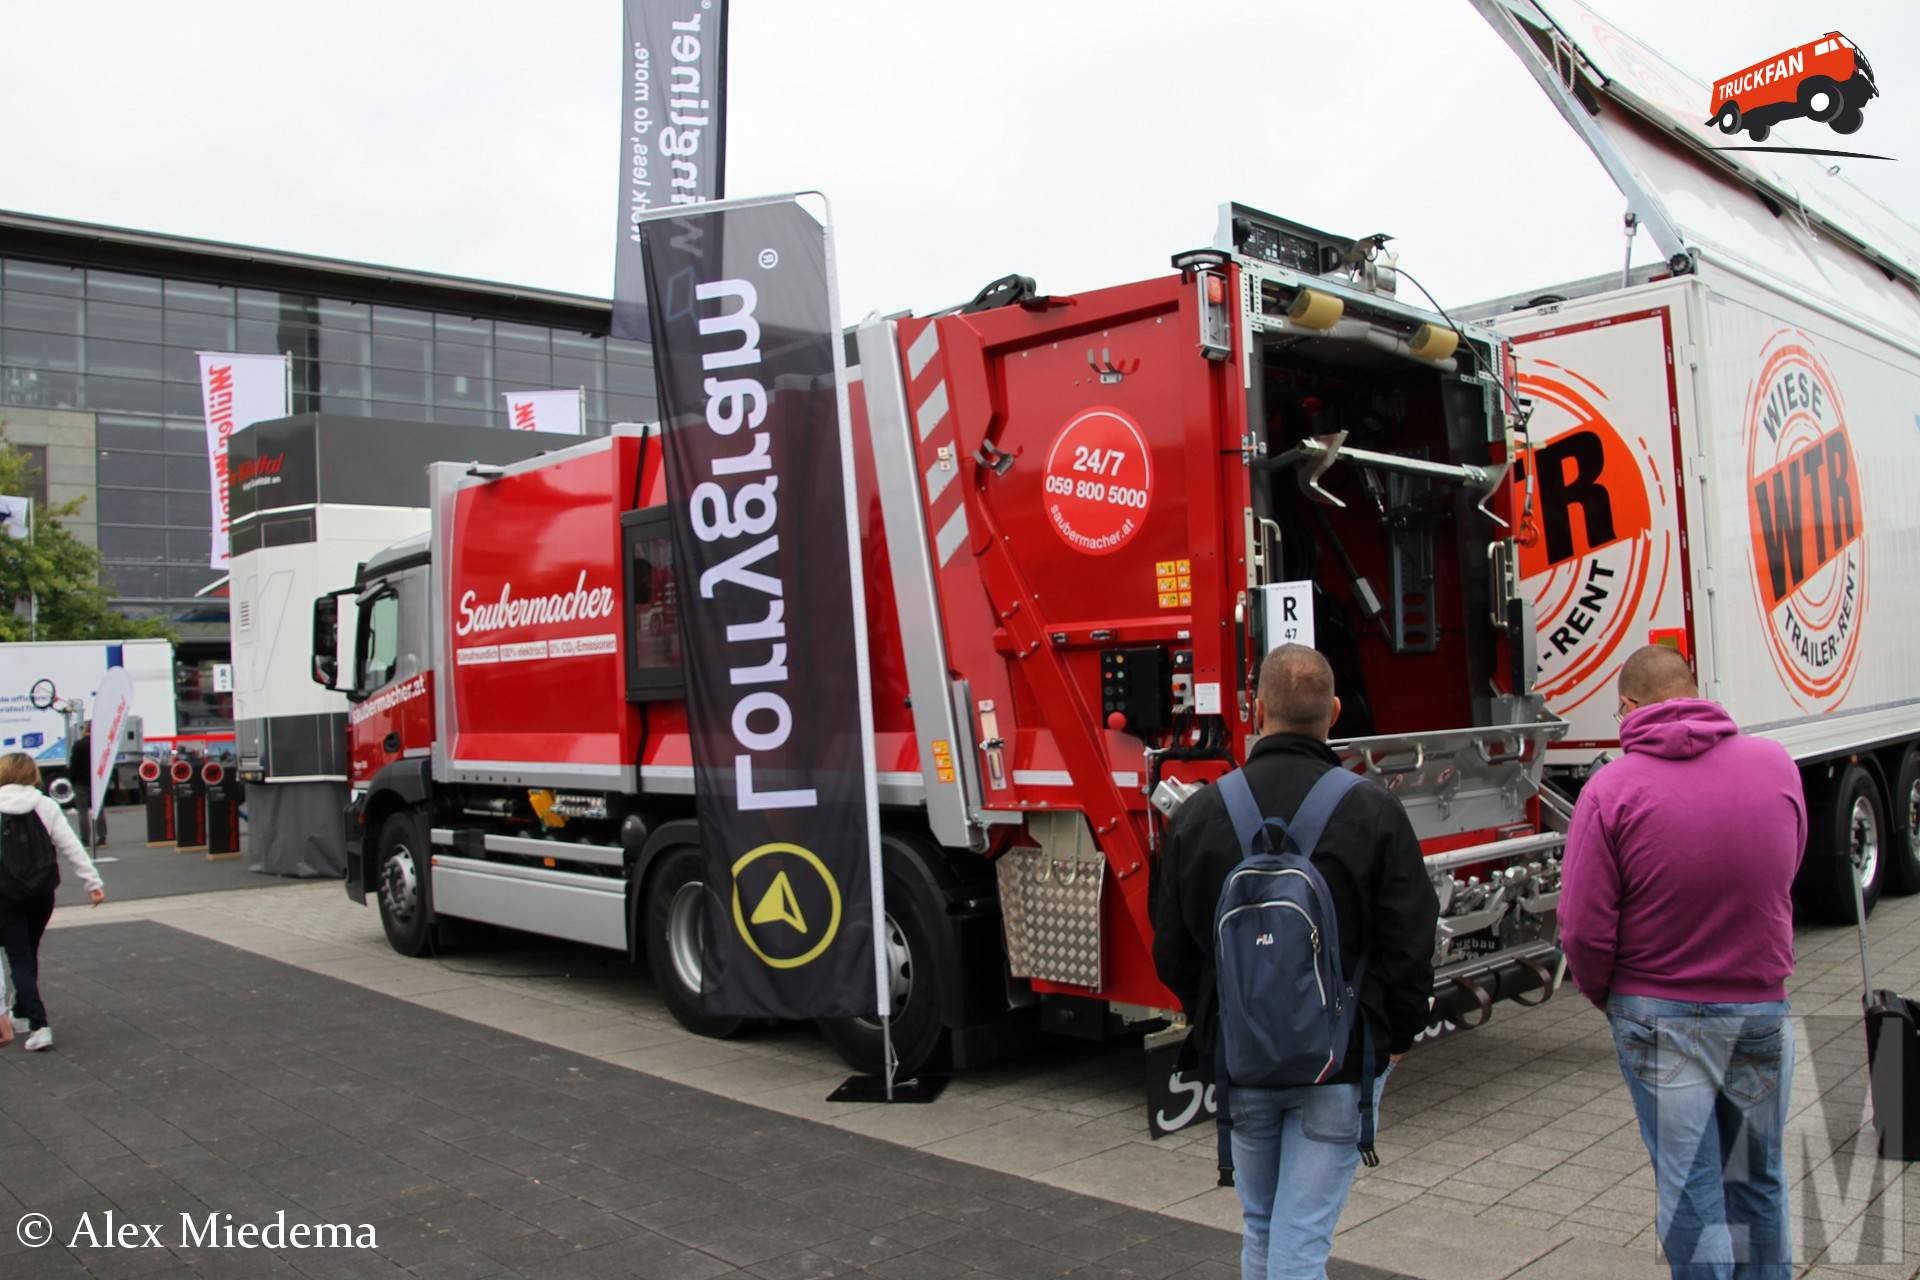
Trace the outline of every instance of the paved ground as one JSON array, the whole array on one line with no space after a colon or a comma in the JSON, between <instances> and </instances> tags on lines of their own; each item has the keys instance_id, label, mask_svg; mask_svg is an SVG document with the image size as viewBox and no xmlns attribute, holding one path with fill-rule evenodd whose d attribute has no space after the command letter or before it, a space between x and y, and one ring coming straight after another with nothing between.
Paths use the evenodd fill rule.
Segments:
<instances>
[{"instance_id":1,"label":"paved ground","mask_svg":"<svg viewBox=\"0 0 1920 1280\"><path fill-rule=\"evenodd\" d=\"M110 899L123 901L225 890L283 885L287 880L250 871L245 857L210 862L204 853L181 853L170 847L151 849L146 846L144 808L135 806L107 808L109 839L100 847L100 871ZM78 878L64 872L58 899L61 906L84 906L87 898Z\"/></svg>"},{"instance_id":2,"label":"paved ground","mask_svg":"<svg viewBox=\"0 0 1920 1280\"><path fill-rule=\"evenodd\" d=\"M1101 1049L1067 1045L961 1077L934 1106L873 1109L824 1103L846 1070L809 1029L793 1028L730 1043L693 1039L675 1026L646 981L634 979L615 958L586 949L526 944L423 961L401 960L386 947L374 911L347 903L337 884L310 884L254 893L172 898L60 913L55 926L145 917L458 1017L494 1023L549 1045L863 1136L1202 1225L1236 1227L1233 1193L1214 1189L1210 1127L1154 1144L1144 1131L1141 1054L1130 1044ZM1483 1280L1661 1276L1652 1243L1653 1187L1603 1019L1569 993L1534 1011L1503 1007L1488 1027L1418 1049L1388 1087L1381 1168L1363 1173L1342 1222L1337 1257L1429 1280ZM1920 1272L1920 1174L1871 1158L1858 1018L1858 953L1850 930L1803 931L1793 995L1803 1054L1795 1076L1791 1150L1797 1242L1815 1277L1911 1277ZM1920 899L1887 900L1872 921L1881 985L1920 993Z\"/></svg>"},{"instance_id":3,"label":"paved ground","mask_svg":"<svg viewBox=\"0 0 1920 1280\"><path fill-rule=\"evenodd\" d=\"M152 923L55 932L45 946L60 1042L52 1054L0 1056L0 1272L23 1277L142 1275L707 1278L724 1277L1144 1277L1232 1280L1239 1241L1234 1235L779 1114L429 1010ZM269 1251L214 1248L230 1215L232 1224L338 1225L344 1247ZM155 1226L155 1239L132 1230L133 1250L105 1247L118 1223ZM30 1212L46 1215L54 1241L32 1249L34 1223L4 1230ZM1361 1280L1385 1274L1343 1265L1336 1277Z\"/></svg>"}]
</instances>

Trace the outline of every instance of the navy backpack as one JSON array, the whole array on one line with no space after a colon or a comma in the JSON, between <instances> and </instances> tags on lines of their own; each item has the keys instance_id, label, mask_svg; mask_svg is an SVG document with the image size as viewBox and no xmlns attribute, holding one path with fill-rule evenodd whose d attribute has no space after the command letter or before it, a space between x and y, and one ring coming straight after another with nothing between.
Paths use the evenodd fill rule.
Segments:
<instances>
[{"instance_id":1,"label":"navy backpack","mask_svg":"<svg viewBox=\"0 0 1920 1280\"><path fill-rule=\"evenodd\" d=\"M1228 773L1217 784L1242 848L1243 859L1227 877L1215 914L1220 1065L1231 1085L1279 1088L1323 1083L1341 1071L1358 1019L1362 1038L1360 1150L1367 1165L1375 1165L1373 1112L1374 1050L1372 1031L1356 996L1365 971L1364 957L1350 982L1342 972L1338 918L1327 883L1310 858L1335 810L1360 776L1335 766L1314 783L1290 823L1262 814L1241 769Z\"/></svg>"}]
</instances>

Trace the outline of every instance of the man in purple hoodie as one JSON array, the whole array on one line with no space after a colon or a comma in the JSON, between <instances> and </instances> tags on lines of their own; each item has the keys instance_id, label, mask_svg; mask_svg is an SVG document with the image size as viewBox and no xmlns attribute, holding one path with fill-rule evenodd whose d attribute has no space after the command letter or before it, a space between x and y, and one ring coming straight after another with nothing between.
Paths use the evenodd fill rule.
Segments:
<instances>
[{"instance_id":1,"label":"man in purple hoodie","mask_svg":"<svg viewBox=\"0 0 1920 1280\"><path fill-rule=\"evenodd\" d=\"M1794 1048L1784 984L1794 965L1790 891L1808 830L1800 774L1783 746L1743 735L1720 705L1700 699L1688 662L1674 649L1650 645L1631 654L1619 677L1622 758L1595 772L1580 794L1568 839L1560 910L1561 944L1576 985L1610 1020L1622 1069L1657 1176L1659 1234L1675 1280L1792 1275L1783 1143Z\"/></svg>"}]
</instances>

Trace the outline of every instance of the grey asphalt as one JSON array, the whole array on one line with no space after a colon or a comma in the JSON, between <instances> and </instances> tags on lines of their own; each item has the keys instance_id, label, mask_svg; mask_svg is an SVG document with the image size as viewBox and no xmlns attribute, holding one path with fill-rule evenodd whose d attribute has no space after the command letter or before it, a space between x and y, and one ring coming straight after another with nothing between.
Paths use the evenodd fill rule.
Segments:
<instances>
[{"instance_id":1,"label":"grey asphalt","mask_svg":"<svg viewBox=\"0 0 1920 1280\"><path fill-rule=\"evenodd\" d=\"M43 949L46 997L59 1042L48 1054L0 1051L0 1276L183 1276L672 1278L868 1276L902 1280L1079 1276L1233 1280L1238 1237L769 1111L563 1051L146 921L51 931ZM182 1222L232 1224L338 1224L372 1228L374 1247L315 1249L213 1248L185 1237ZM106 1249L106 1211L119 1223L156 1226L158 1245ZM46 1214L55 1240L37 1249L20 1243L16 1222L27 1213ZM1334 1280L1385 1280L1385 1272L1335 1262ZM74 1234L86 1214L101 1248Z\"/></svg>"},{"instance_id":2,"label":"grey asphalt","mask_svg":"<svg viewBox=\"0 0 1920 1280\"><path fill-rule=\"evenodd\" d=\"M242 857L209 862L204 853L182 853L170 847L147 848L144 809L139 806L106 808L108 839L97 852L101 874L109 900L128 900L235 889L266 887L288 883L284 878L251 871L242 836ZM77 877L64 868L57 900L59 907L86 907L86 894Z\"/></svg>"}]
</instances>

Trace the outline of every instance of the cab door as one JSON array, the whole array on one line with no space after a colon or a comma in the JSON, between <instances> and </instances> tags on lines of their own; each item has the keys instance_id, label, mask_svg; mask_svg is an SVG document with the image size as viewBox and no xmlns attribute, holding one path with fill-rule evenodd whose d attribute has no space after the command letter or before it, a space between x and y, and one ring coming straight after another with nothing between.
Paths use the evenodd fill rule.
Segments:
<instances>
[{"instance_id":1,"label":"cab door","mask_svg":"<svg viewBox=\"0 0 1920 1280\"><path fill-rule=\"evenodd\" d=\"M350 786L365 787L380 770L399 760L427 757L431 750L433 734L432 675L425 639L426 572L423 566L372 581L362 590L359 600L348 733Z\"/></svg>"}]
</instances>

